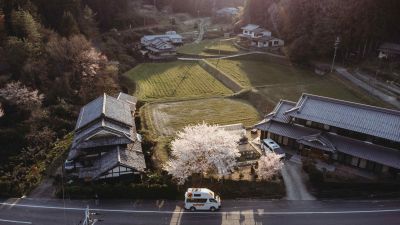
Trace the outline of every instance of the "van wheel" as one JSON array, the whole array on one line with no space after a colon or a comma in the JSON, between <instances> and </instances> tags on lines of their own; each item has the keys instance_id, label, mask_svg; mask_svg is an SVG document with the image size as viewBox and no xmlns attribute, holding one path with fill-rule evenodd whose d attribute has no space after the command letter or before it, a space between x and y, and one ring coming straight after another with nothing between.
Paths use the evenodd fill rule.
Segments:
<instances>
[{"instance_id":1,"label":"van wheel","mask_svg":"<svg viewBox=\"0 0 400 225\"><path fill-rule=\"evenodd\" d=\"M212 212L216 211L216 208L214 207L210 207L210 211Z\"/></svg>"},{"instance_id":2,"label":"van wheel","mask_svg":"<svg viewBox=\"0 0 400 225\"><path fill-rule=\"evenodd\" d=\"M191 208L190 206L190 211L194 212L195 210L196 212L196 208L192 206Z\"/></svg>"}]
</instances>

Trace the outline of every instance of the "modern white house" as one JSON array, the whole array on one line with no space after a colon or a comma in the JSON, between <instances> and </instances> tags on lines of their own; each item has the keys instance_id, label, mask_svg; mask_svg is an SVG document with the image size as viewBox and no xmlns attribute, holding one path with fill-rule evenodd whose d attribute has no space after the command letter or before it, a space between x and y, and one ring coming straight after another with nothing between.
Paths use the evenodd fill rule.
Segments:
<instances>
[{"instance_id":1,"label":"modern white house","mask_svg":"<svg viewBox=\"0 0 400 225\"><path fill-rule=\"evenodd\" d=\"M241 28L242 30L242 34L238 35L241 37L248 38L252 38L266 36L271 36L271 32L263 28L262 28L258 25L253 24L249 24Z\"/></svg>"},{"instance_id":2,"label":"modern white house","mask_svg":"<svg viewBox=\"0 0 400 225\"><path fill-rule=\"evenodd\" d=\"M279 47L284 45L284 41L281 39L276 38L271 36L263 36L261 37L253 38L251 44L253 46L259 47L260 48L275 47Z\"/></svg>"},{"instance_id":3,"label":"modern white house","mask_svg":"<svg viewBox=\"0 0 400 225\"><path fill-rule=\"evenodd\" d=\"M284 46L284 41L281 39L272 36L272 35L271 31L265 29L255 24L249 24L241 28L242 32L242 33L238 35L240 39L240 42L244 43L248 43L248 45L252 47L263 48L280 47Z\"/></svg>"}]
</instances>

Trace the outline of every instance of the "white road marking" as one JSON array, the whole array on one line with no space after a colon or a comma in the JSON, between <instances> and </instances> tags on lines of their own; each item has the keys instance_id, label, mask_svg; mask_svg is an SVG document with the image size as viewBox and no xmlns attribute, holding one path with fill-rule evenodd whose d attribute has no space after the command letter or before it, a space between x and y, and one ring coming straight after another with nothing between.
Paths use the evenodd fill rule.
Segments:
<instances>
[{"instance_id":1,"label":"white road marking","mask_svg":"<svg viewBox=\"0 0 400 225\"><path fill-rule=\"evenodd\" d=\"M25 224L32 224L32 222L25 221L21 221L11 220L0 219L0 222L16 223Z\"/></svg>"},{"instance_id":2,"label":"white road marking","mask_svg":"<svg viewBox=\"0 0 400 225\"><path fill-rule=\"evenodd\" d=\"M263 212L257 211L259 212L251 211L231 211L207 212L209 211L201 212L175 211L165 211L143 210L135 210L115 209L111 209L91 208L91 211L104 212L110 212L133 213L146 213L169 214L243 214L253 214L255 213L259 215L299 215L306 214L304 215L311 214L350 214L373 213L379 213L396 212L400 212L400 208L389 209L373 210L360 210L338 211L303 211L271 212L267 212L263 211ZM71 207L64 207L52 206L38 205L20 204L0 203L0 205L19 207L35 208L44 209L70 210L84 211L87 208Z\"/></svg>"}]
</instances>

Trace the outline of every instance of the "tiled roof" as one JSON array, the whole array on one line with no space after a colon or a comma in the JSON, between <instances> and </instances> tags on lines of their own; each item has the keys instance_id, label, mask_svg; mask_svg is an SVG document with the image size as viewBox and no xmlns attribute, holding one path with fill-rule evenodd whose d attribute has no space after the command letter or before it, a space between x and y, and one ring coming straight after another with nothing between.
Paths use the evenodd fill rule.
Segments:
<instances>
[{"instance_id":1,"label":"tiled roof","mask_svg":"<svg viewBox=\"0 0 400 225\"><path fill-rule=\"evenodd\" d=\"M271 120L271 121L261 124L256 125L255 128L265 131L269 131L273 133L292 138L297 140L305 136L307 136L319 133L320 132L316 130L311 128L299 126L300 125L294 125L285 123L277 122Z\"/></svg>"},{"instance_id":2,"label":"tiled roof","mask_svg":"<svg viewBox=\"0 0 400 225\"><path fill-rule=\"evenodd\" d=\"M395 168L400 169L400 151L393 149L369 143L348 138L333 134L329 133L328 134L324 134L335 146L338 151L344 153L371 161L375 162Z\"/></svg>"},{"instance_id":3,"label":"tiled roof","mask_svg":"<svg viewBox=\"0 0 400 225\"><path fill-rule=\"evenodd\" d=\"M103 174L112 169L120 165L124 166L129 167L139 172L144 172L146 167L144 158L141 147L141 143L138 141L133 142L135 143L130 144L126 147L115 146L115 147L100 158L94 162L92 167L82 168L79 171L79 178L87 178L96 179Z\"/></svg>"},{"instance_id":4,"label":"tiled roof","mask_svg":"<svg viewBox=\"0 0 400 225\"><path fill-rule=\"evenodd\" d=\"M290 124L272 121L257 126L258 129L284 136L292 138L303 144L322 149L327 147L330 152L333 147L337 151L378 163L400 169L400 151L393 149L357 140L352 139L331 133L322 132L318 130L306 127ZM319 137L327 146L322 146L314 142L302 142L302 140L308 140L311 136Z\"/></svg>"},{"instance_id":5,"label":"tiled roof","mask_svg":"<svg viewBox=\"0 0 400 225\"><path fill-rule=\"evenodd\" d=\"M119 100L125 101L131 104L136 104L137 102L137 98L131 95L121 92L120 92L117 98Z\"/></svg>"},{"instance_id":6,"label":"tiled roof","mask_svg":"<svg viewBox=\"0 0 400 225\"><path fill-rule=\"evenodd\" d=\"M289 123L290 121L290 116L284 113L287 111L293 108L296 104L295 102L284 100L280 100L280 101L277 105L272 112L265 117L266 119L270 119L281 122Z\"/></svg>"},{"instance_id":7,"label":"tiled roof","mask_svg":"<svg viewBox=\"0 0 400 225\"><path fill-rule=\"evenodd\" d=\"M378 137L399 142L400 140L400 111L393 110L366 105L357 103L340 100L324 97L307 94L304 93L293 109L288 111L287 114L293 117L312 121L329 125Z\"/></svg>"},{"instance_id":8,"label":"tiled roof","mask_svg":"<svg viewBox=\"0 0 400 225\"><path fill-rule=\"evenodd\" d=\"M320 149L325 151L332 152L336 152L336 148L335 147L330 140L320 133L316 134L302 137L301 138L297 140L297 142L303 144Z\"/></svg>"},{"instance_id":9,"label":"tiled roof","mask_svg":"<svg viewBox=\"0 0 400 225\"><path fill-rule=\"evenodd\" d=\"M81 108L81 109L75 129L78 130L82 128L92 122L102 117L108 118L122 123L132 127L133 123L130 106L127 102L119 100L113 97L104 94L104 95L94 100Z\"/></svg>"}]
</instances>

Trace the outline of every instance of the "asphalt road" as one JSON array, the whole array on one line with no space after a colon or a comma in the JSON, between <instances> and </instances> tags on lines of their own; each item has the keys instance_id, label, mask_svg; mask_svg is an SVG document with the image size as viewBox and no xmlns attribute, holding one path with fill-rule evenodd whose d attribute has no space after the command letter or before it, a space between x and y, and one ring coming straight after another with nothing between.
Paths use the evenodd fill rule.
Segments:
<instances>
[{"instance_id":1,"label":"asphalt road","mask_svg":"<svg viewBox=\"0 0 400 225\"><path fill-rule=\"evenodd\" d=\"M85 206L90 205L92 211L100 214L93 216L101 220L95 225L132 225L136 224L151 225L181 225L185 224L196 225L229 225L250 224L271 225L275 224L284 225L290 224L303 225L319 224L326 225L396 225L400 225L400 200L368 201L296 201L274 200L270 201L254 200L231 200L223 201L223 208L217 212L189 212L182 210L182 202L178 201L102 201L97 205L92 201L66 201L65 205L61 200L25 199L10 199L0 201L0 225L25 224L50 225L77 225L83 217Z\"/></svg>"}]
</instances>

